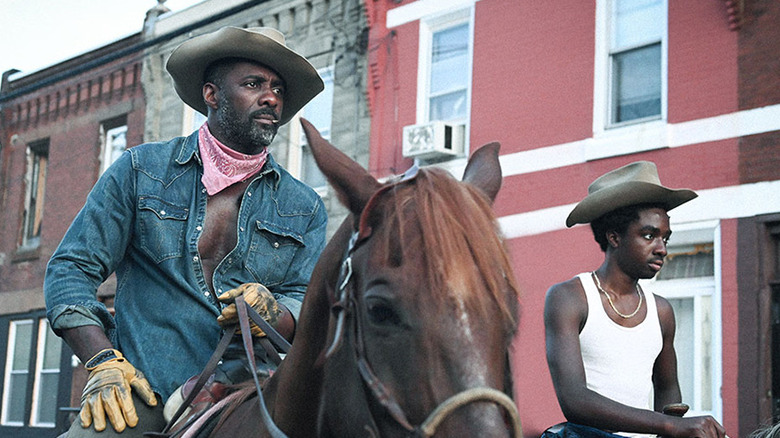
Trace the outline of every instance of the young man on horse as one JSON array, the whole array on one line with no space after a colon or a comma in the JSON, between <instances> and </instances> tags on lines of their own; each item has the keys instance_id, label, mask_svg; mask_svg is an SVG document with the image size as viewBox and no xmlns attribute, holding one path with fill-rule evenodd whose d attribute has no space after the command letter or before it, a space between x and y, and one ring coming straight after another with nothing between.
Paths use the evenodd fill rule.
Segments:
<instances>
[{"instance_id":1,"label":"young man on horse","mask_svg":"<svg viewBox=\"0 0 780 438\"><path fill-rule=\"evenodd\" d=\"M697 196L693 191L683 189L673 190L661 185L655 164L647 161L632 163L602 175L589 186L588 195L571 212L566 221L568 227L581 223L590 223L595 238L606 255L599 268L553 286L547 292L544 317L546 330L547 360L560 406L569 423L564 424L565 431L555 435L549 430L543 436L615 437L610 431L626 436L724 437L724 428L710 416L683 418L662 414L663 406L681 402L674 345L675 320L671 304L660 296L644 293L637 280L653 278L662 267L671 231L667 212Z\"/></svg>"},{"instance_id":2,"label":"young man on horse","mask_svg":"<svg viewBox=\"0 0 780 438\"><path fill-rule=\"evenodd\" d=\"M166 66L182 101L207 116L207 122L190 136L132 147L100 178L48 264L45 282L47 315L55 332L62 336L90 372L82 398L80 421L75 421L67 436L141 436L144 431L159 431L165 426L161 406L178 386L202 370L216 346L223 326L236 322L234 298L240 295L290 341L308 280L325 242L326 212L319 196L276 163L267 148L281 125L286 123L324 87L321 79L309 62L286 46L283 35L272 28L227 28L183 42L172 54ZM114 271L117 277L115 316L96 298L97 288ZM252 334L262 335L262 330L253 325Z\"/></svg>"}]
</instances>

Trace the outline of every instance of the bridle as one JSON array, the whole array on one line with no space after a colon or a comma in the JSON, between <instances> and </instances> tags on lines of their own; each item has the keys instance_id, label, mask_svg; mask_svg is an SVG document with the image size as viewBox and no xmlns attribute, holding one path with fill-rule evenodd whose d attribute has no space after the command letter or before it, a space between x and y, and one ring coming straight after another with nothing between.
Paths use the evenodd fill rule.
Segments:
<instances>
[{"instance_id":1,"label":"bridle","mask_svg":"<svg viewBox=\"0 0 780 438\"><path fill-rule=\"evenodd\" d=\"M370 198L360 217L358 229L352 234L341 265L336 294L336 300L331 309L337 318L332 342L325 355L329 357L341 346L346 328L346 319L351 316L354 339L354 348L357 367L364 383L373 397L386 411L393 420L413 437L432 437L439 425L454 411L458 408L477 401L493 402L503 408L509 415L514 437L522 438L522 430L518 412L514 401L503 392L489 387L473 387L451 396L434 409L423 423L417 426L412 425L403 409L373 370L365 355L365 342L363 336L362 320L357 315L357 301L353 279L352 257L354 253L371 235L371 230L367 223L367 214L375 203L379 195L395 187L416 177L418 170L416 166L404 174L399 180L380 189ZM379 436L378 431L374 430L374 436Z\"/></svg>"}]
</instances>

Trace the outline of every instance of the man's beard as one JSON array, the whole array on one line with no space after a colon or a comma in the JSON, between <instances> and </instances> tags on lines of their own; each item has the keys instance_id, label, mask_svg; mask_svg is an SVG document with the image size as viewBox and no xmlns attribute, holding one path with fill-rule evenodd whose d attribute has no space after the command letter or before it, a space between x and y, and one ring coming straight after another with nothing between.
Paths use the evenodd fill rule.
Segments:
<instances>
[{"instance_id":1,"label":"man's beard","mask_svg":"<svg viewBox=\"0 0 780 438\"><path fill-rule=\"evenodd\" d=\"M240 152L256 151L258 146L265 147L269 146L274 138L278 130L278 124L266 125L260 125L254 122L254 117L263 114L269 114L278 120L278 116L274 110L269 108L265 108L251 113L248 118L244 119L237 113L226 97L220 95L218 103L217 119L220 130L225 137L224 143L242 149Z\"/></svg>"}]
</instances>

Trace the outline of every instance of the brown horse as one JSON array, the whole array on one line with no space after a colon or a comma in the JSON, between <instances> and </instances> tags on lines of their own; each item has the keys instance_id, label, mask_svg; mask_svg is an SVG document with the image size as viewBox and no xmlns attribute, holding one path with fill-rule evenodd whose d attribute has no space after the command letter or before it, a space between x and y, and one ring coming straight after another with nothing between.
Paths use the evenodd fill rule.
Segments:
<instances>
[{"instance_id":1,"label":"brown horse","mask_svg":"<svg viewBox=\"0 0 780 438\"><path fill-rule=\"evenodd\" d=\"M262 394L274 425L290 437L403 437L407 436L504 437L521 435L515 404L505 394L511 388L508 348L516 328L517 292L512 270L490 206L502 183L496 142L475 151L465 170L463 183L438 168L422 168L399 181L380 183L355 162L324 140L308 121L301 122L318 165L351 213L327 245L312 275L291 350L274 375L265 384ZM283 436L264 423L255 397L230 408L210 437Z\"/></svg>"}]
</instances>

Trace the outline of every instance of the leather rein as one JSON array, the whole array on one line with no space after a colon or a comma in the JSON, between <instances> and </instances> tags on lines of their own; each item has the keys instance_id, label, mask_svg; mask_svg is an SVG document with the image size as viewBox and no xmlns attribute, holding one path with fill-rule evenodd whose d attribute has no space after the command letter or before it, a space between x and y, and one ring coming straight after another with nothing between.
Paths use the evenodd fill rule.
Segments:
<instances>
[{"instance_id":1,"label":"leather rein","mask_svg":"<svg viewBox=\"0 0 780 438\"><path fill-rule=\"evenodd\" d=\"M214 352L196 381L187 397L177 410L162 432L145 432L144 437L157 437L174 438L184 432L198 417L191 418L175 432L171 432L172 428L213 374L217 365L225 352L234 334L240 329L244 350L251 370L257 370L249 319L259 326L267 336L256 339L264 349L273 363L278 366L281 362L280 352L286 354L290 348L290 343L272 326L264 319L244 300L243 296L238 296L235 300L239 324L225 330ZM262 420L271 436L275 438L287 438L286 434L279 429L273 421L265 403L260 382L256 372L251 372L254 382Z\"/></svg>"},{"instance_id":2,"label":"leather rein","mask_svg":"<svg viewBox=\"0 0 780 438\"><path fill-rule=\"evenodd\" d=\"M489 387L473 387L451 396L432 411L424 422L416 426L412 425L403 409L376 374L365 356L365 344L361 319L357 315L357 301L353 279L352 255L371 234L371 230L366 221L367 213L376 202L377 196L400 184L416 177L418 170L416 166L407 171L399 180L382 188L371 197L361 215L358 230L352 234L341 266L336 294L338 299L332 306L332 312L338 316L333 340L324 357L329 357L341 346L345 330L346 318L351 316L354 335L355 357L360 375L374 398L386 411L395 422L415 437L432 437L438 427L453 411L462 406L479 401L493 402L503 408L509 415L514 438L523 438L522 429L517 408L513 400L503 392ZM374 430L373 436L379 436L378 431Z\"/></svg>"}]
</instances>

